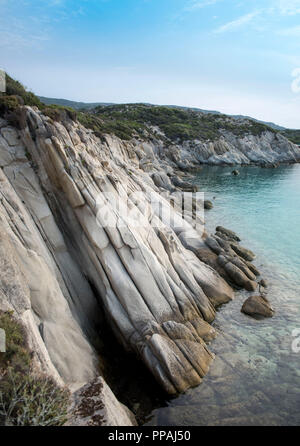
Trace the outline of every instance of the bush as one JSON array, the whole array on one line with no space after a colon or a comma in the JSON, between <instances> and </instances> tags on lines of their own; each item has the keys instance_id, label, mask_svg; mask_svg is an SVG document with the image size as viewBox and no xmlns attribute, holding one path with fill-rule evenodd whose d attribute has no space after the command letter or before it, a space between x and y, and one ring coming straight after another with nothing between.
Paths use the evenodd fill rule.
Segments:
<instances>
[{"instance_id":1,"label":"bush","mask_svg":"<svg viewBox=\"0 0 300 446\"><path fill-rule=\"evenodd\" d=\"M20 102L17 96L9 96L5 95L0 97L0 116L3 116L7 114L8 113L14 112L19 106L20 104Z\"/></svg>"},{"instance_id":2,"label":"bush","mask_svg":"<svg viewBox=\"0 0 300 446\"><path fill-rule=\"evenodd\" d=\"M20 105L36 106L46 115L55 121L61 121L67 118L74 120L77 119L76 111L70 107L57 105L46 105L40 101L40 99L33 93L27 90L20 82L15 80L6 74L6 92L5 96L0 96L0 116L4 116L9 119L9 113L14 118L13 114L11 113L16 111ZM14 124L17 124L17 118Z\"/></svg>"},{"instance_id":3,"label":"bush","mask_svg":"<svg viewBox=\"0 0 300 446\"><path fill-rule=\"evenodd\" d=\"M130 139L136 134L142 134L144 130L147 130L149 137L155 136L155 131L151 130L151 126L157 126L172 142L180 142L197 139L204 141L218 139L221 135L223 130L227 130L238 136L243 136L249 133L259 135L267 130L275 131L265 125L251 120L247 120L240 122L223 114L205 114L198 111L179 107L156 106L145 104L120 104L122 105L100 106L93 111L102 123L102 129L109 133L114 133L118 136L124 139Z\"/></svg>"},{"instance_id":4,"label":"bush","mask_svg":"<svg viewBox=\"0 0 300 446\"><path fill-rule=\"evenodd\" d=\"M0 328L4 329L6 334L6 353L0 353L0 424L5 425L39 425L43 426L54 425L62 425L66 420L69 396L69 392L65 389L59 388L53 380L45 376L37 376L32 373L32 355L28 348L25 330L20 322L16 321L13 316L12 312L0 312Z\"/></svg>"},{"instance_id":5,"label":"bush","mask_svg":"<svg viewBox=\"0 0 300 446\"><path fill-rule=\"evenodd\" d=\"M300 130L292 130L288 129L281 132L281 133L292 142L298 145L300 145Z\"/></svg>"},{"instance_id":6,"label":"bush","mask_svg":"<svg viewBox=\"0 0 300 446\"><path fill-rule=\"evenodd\" d=\"M0 312L0 327L5 331L6 335L6 351L4 355L4 353L0 354L0 370L4 370L9 367L12 367L15 371L24 373L28 373L30 368L31 360L31 356L28 350L27 346L27 342L25 332L21 324L15 321L11 312Z\"/></svg>"},{"instance_id":7,"label":"bush","mask_svg":"<svg viewBox=\"0 0 300 446\"><path fill-rule=\"evenodd\" d=\"M7 74L6 75L6 94L9 96L20 96L23 100L25 105L41 107L43 107L42 103L39 99L34 93L27 91L23 85L18 81L17 81L12 78Z\"/></svg>"},{"instance_id":8,"label":"bush","mask_svg":"<svg viewBox=\"0 0 300 446\"><path fill-rule=\"evenodd\" d=\"M69 397L68 391L60 389L52 380L46 377L37 377L14 372L10 367L6 373L4 378L0 381L0 416L4 425L27 426L47 426L62 425L66 422Z\"/></svg>"},{"instance_id":9,"label":"bush","mask_svg":"<svg viewBox=\"0 0 300 446\"><path fill-rule=\"evenodd\" d=\"M77 112L74 110L68 107L62 106L50 105L48 106L43 106L42 110L43 114L49 117L54 121L62 121L66 119L67 117L73 120L77 120Z\"/></svg>"}]
</instances>

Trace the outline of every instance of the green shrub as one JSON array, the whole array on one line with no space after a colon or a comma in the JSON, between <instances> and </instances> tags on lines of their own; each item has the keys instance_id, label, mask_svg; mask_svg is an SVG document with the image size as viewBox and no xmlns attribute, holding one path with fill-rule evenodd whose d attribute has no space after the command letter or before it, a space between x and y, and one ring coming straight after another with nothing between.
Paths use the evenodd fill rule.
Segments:
<instances>
[{"instance_id":1,"label":"green shrub","mask_svg":"<svg viewBox=\"0 0 300 446\"><path fill-rule=\"evenodd\" d=\"M17 96L10 96L6 95L4 96L0 96L0 116L4 116L5 114L13 112L18 108L20 104L19 100Z\"/></svg>"},{"instance_id":2,"label":"green shrub","mask_svg":"<svg viewBox=\"0 0 300 446\"><path fill-rule=\"evenodd\" d=\"M100 127L108 133L114 133L118 136L124 139L130 139L136 134L142 134L146 130L149 137L155 136L155 131L151 130L152 125L160 128L169 140L176 142L198 139L203 141L208 140L214 140L219 138L222 130L227 130L238 136L243 136L249 133L259 135L267 130L275 131L265 125L249 120L241 123L225 115L219 114L204 114L198 111L189 109L163 106L156 106L144 104L120 104L122 105L101 106L97 107L94 112L96 116L91 114L94 124L97 117L101 123Z\"/></svg>"},{"instance_id":3,"label":"green shrub","mask_svg":"<svg viewBox=\"0 0 300 446\"><path fill-rule=\"evenodd\" d=\"M42 110L43 114L50 117L52 120L56 121L60 121L64 120L68 117L73 120L77 120L77 112L71 108L69 107L63 106L49 105L47 106L43 106L41 110Z\"/></svg>"},{"instance_id":4,"label":"green shrub","mask_svg":"<svg viewBox=\"0 0 300 446\"><path fill-rule=\"evenodd\" d=\"M13 316L12 312L0 312L0 328L4 329L6 334L6 353L0 353L0 425L44 426L55 425L62 425L66 421L66 417L69 399L69 392L65 389L58 387L54 381L48 377L44 376L38 376L32 373L32 355L28 348L25 330L21 324Z\"/></svg>"},{"instance_id":5,"label":"green shrub","mask_svg":"<svg viewBox=\"0 0 300 446\"><path fill-rule=\"evenodd\" d=\"M46 105L40 101L40 99L33 93L27 90L20 82L15 80L6 73L6 92L5 96L0 96L0 115L3 116L9 112L14 112L18 109L19 105L23 105L34 106L38 107L44 114L48 116L54 121L61 121L67 118L67 117L73 120L77 120L77 114L75 110L70 107L57 105Z\"/></svg>"},{"instance_id":6,"label":"green shrub","mask_svg":"<svg viewBox=\"0 0 300 446\"><path fill-rule=\"evenodd\" d=\"M197 139L202 141L219 139L224 129L240 137L248 134L261 135L265 130L277 132L271 128L261 123L252 120L238 121L225 115L209 113L206 114L193 109L163 106L155 106L147 104L124 104L105 106L99 106L92 110L86 111L76 111L69 107L57 105L45 105L32 93L27 91L22 84L7 75L7 97L21 98L25 105L36 106L54 121L62 121L68 118L79 121L85 127L93 130L100 138L105 134L114 134L124 140L129 140L134 137L146 137L150 139L155 138L153 127L158 127L166 136L164 143L189 141ZM17 105L17 99L5 100L9 102L2 105L2 109L9 109L14 110ZM290 139L296 142L294 133ZM1 100L0 102L0 114L1 112Z\"/></svg>"},{"instance_id":7,"label":"green shrub","mask_svg":"<svg viewBox=\"0 0 300 446\"><path fill-rule=\"evenodd\" d=\"M37 96L35 95L31 92L27 91L23 85L18 81L17 81L12 78L7 74L6 75L6 94L10 96L14 95L15 96L20 96L23 100L25 105L41 107L43 107L43 105Z\"/></svg>"},{"instance_id":8,"label":"green shrub","mask_svg":"<svg viewBox=\"0 0 300 446\"><path fill-rule=\"evenodd\" d=\"M25 332L23 328L20 323L16 322L11 312L0 312L0 327L5 331L6 335L6 353L0 353L0 370L10 367L19 372L27 373L29 370L31 362L31 356L28 350L27 346L27 342Z\"/></svg>"},{"instance_id":9,"label":"green shrub","mask_svg":"<svg viewBox=\"0 0 300 446\"><path fill-rule=\"evenodd\" d=\"M15 373L10 367L6 373L5 377L0 381L0 416L4 425L33 426L44 426L63 425L66 420L69 397L68 391L60 389L52 380L46 377L37 377L29 374Z\"/></svg>"},{"instance_id":10,"label":"green shrub","mask_svg":"<svg viewBox=\"0 0 300 446\"><path fill-rule=\"evenodd\" d=\"M292 142L298 145L300 145L300 130L292 130L288 129L281 132L281 133Z\"/></svg>"}]
</instances>

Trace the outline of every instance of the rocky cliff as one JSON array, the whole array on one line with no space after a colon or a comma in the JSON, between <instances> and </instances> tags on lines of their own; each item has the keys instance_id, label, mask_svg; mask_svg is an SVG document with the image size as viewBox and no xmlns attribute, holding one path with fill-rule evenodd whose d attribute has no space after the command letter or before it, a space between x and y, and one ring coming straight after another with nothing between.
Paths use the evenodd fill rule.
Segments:
<instances>
[{"instance_id":1,"label":"rocky cliff","mask_svg":"<svg viewBox=\"0 0 300 446\"><path fill-rule=\"evenodd\" d=\"M233 165L240 164L244 165L255 164L265 166L275 166L281 163L293 163L300 162L300 149L298 145L294 144L281 134L266 130L261 135L254 135L250 133L248 135L238 136L230 132L224 132L218 140L205 142L197 140L190 141L171 147L171 153L168 151L170 159L176 157L174 161L178 163L180 168L188 169L192 167L196 167L200 164L223 165Z\"/></svg>"},{"instance_id":2,"label":"rocky cliff","mask_svg":"<svg viewBox=\"0 0 300 446\"><path fill-rule=\"evenodd\" d=\"M193 109L146 105L147 104L124 104L98 107L86 114L78 113L78 118L100 133L106 130L119 136L124 139L129 139L135 138L141 141L150 142L159 153L160 158L168 158L173 162L177 163L180 169L195 167L201 164L254 164L272 166L281 163L294 163L300 160L300 147L286 138L290 133L277 130L263 123L247 118L236 118L221 114L205 113Z\"/></svg>"},{"instance_id":3,"label":"rocky cliff","mask_svg":"<svg viewBox=\"0 0 300 446\"><path fill-rule=\"evenodd\" d=\"M229 153L235 159L246 160L258 156L252 147L261 143L254 138L245 138L243 146L236 141L230 141L237 149L233 152L228 138L218 142L192 146L172 147L163 153L160 146L135 139L124 141L110 135L100 138L66 114L59 122L45 115L36 107L21 106L8 120L0 119L0 262L1 266L0 311L12 310L25 326L37 367L61 384L67 384L79 399L78 390L101 375L101 361L94 340L102 336L99 331L105 317L124 350L133 352L149 368L162 388L172 395L199 384L214 358L207 345L216 334L210 323L214 320L216 307L234 298L233 286L256 289L256 270L251 266L252 254L238 245L238 240L221 228L215 236L209 236L204 232L202 209L203 199L191 194L184 197L191 205L182 217L182 191L194 189L177 175L177 169L198 163L202 159L229 160ZM281 137L265 134L264 139L265 151L283 160L300 155L293 146ZM119 411L119 422L108 417L104 424L130 424L134 422L130 413L116 401L110 390L106 389L106 406L112 405L113 411L108 408L106 414Z\"/></svg>"}]
</instances>

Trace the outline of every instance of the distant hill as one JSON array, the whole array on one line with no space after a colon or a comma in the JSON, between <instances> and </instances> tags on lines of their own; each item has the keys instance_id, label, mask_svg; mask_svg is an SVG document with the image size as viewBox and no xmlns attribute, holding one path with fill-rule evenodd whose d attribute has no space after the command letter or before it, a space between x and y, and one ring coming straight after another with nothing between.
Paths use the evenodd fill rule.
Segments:
<instances>
[{"instance_id":1,"label":"distant hill","mask_svg":"<svg viewBox=\"0 0 300 446\"><path fill-rule=\"evenodd\" d=\"M39 96L40 101L47 105L56 105L70 107L76 110L87 110L92 109L98 106L103 106L114 105L111 103L89 103L72 101L64 99L52 98L50 98Z\"/></svg>"},{"instance_id":2,"label":"distant hill","mask_svg":"<svg viewBox=\"0 0 300 446\"><path fill-rule=\"evenodd\" d=\"M40 96L39 99L47 105L58 105L71 107L77 110L90 110L95 108L99 106L103 106L118 105L113 103L105 103L101 102L93 103L89 103L72 101L64 99L49 98ZM251 117L242 115L227 115L235 119L242 120L242 119L255 121L256 122L267 125L267 126L280 131L286 130L286 128L278 125L274 123L270 122L261 121ZM201 108L179 106L173 105L167 105L167 107L185 110L190 110L203 113L205 114L224 115L224 114L218 111L199 109ZM154 104L142 103L140 105L152 105Z\"/></svg>"},{"instance_id":3,"label":"distant hill","mask_svg":"<svg viewBox=\"0 0 300 446\"><path fill-rule=\"evenodd\" d=\"M7 96L0 94L0 111L11 110L18 107L20 96L25 105L36 106L52 119L57 119L64 113L68 113L72 118L76 117L85 126L92 129L100 135L107 133L113 133L124 139L129 139L134 136L149 137L165 136L168 141L183 141L197 139L206 141L218 139L226 130L238 136L242 136L246 134L260 135L267 130L275 133L279 132L291 141L300 146L300 129L286 129L273 123L264 122L256 119L241 115L225 115L220 112L180 106L159 106L145 103L129 104L118 104L98 102L90 103L71 101L65 99L38 97L25 89L21 83L6 75Z\"/></svg>"},{"instance_id":4,"label":"distant hill","mask_svg":"<svg viewBox=\"0 0 300 446\"><path fill-rule=\"evenodd\" d=\"M77 116L82 124L100 134L107 133L114 133L122 139L130 139L135 136L149 138L164 134L168 141L179 142L195 140L208 141L219 139L222 134L226 131L230 132L237 136L241 137L247 134L260 135L265 131L269 131L275 133L279 131L255 120L247 119L238 119L219 113L204 113L200 110L183 107L169 106L161 106L137 103L135 104L118 104L107 106L99 106L92 110L78 112Z\"/></svg>"},{"instance_id":5,"label":"distant hill","mask_svg":"<svg viewBox=\"0 0 300 446\"><path fill-rule=\"evenodd\" d=\"M249 116L241 115L227 115L234 119L241 120L245 119L246 120L251 120L268 126L276 130L285 130L286 128L271 122L267 122L256 119ZM224 114L218 111L210 110L206 110L198 108L191 107L187 107L171 105L168 107L171 107L181 109L187 109L200 112L207 114L221 115L225 115Z\"/></svg>"}]
</instances>

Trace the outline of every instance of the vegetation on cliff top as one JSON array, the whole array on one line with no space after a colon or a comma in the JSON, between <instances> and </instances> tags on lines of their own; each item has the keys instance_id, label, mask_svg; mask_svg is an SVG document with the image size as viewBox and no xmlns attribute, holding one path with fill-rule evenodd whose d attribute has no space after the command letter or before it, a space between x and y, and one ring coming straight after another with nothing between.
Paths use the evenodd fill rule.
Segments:
<instances>
[{"instance_id":1,"label":"vegetation on cliff top","mask_svg":"<svg viewBox=\"0 0 300 446\"><path fill-rule=\"evenodd\" d=\"M15 80L6 73L6 92L2 94L0 92L0 116L6 116L9 118L17 109L21 105L35 106L39 108L44 114L48 116L52 119L58 121L62 119L66 114L73 119L76 119L76 113L72 108L63 106L55 105L47 105L41 102L39 98L33 93L27 90L20 82Z\"/></svg>"},{"instance_id":2,"label":"vegetation on cliff top","mask_svg":"<svg viewBox=\"0 0 300 446\"><path fill-rule=\"evenodd\" d=\"M0 353L0 425L39 426L62 425L66 421L66 417L69 400L69 391L59 388L53 380L48 377L39 375L33 373L32 366L32 360L33 354L28 348L25 331L21 323L16 320L11 312L0 312L0 327L5 331L6 337L6 353Z\"/></svg>"},{"instance_id":3,"label":"vegetation on cliff top","mask_svg":"<svg viewBox=\"0 0 300 446\"><path fill-rule=\"evenodd\" d=\"M117 133L119 132L128 139L135 134L143 134L146 132L155 135L157 127L170 140L180 142L197 139L202 141L219 139L223 131L228 131L238 136L243 136L247 134L261 135L266 130L274 132L276 131L263 124L253 121L238 121L225 115L221 115L207 114L193 110L184 108L177 108L165 106L158 106L143 104L125 104L121 105L100 106L95 109L95 115L103 121L103 126L113 130Z\"/></svg>"},{"instance_id":4,"label":"vegetation on cliff top","mask_svg":"<svg viewBox=\"0 0 300 446\"><path fill-rule=\"evenodd\" d=\"M300 130L297 130L287 129L281 132L281 133L292 142L296 144L300 145Z\"/></svg>"},{"instance_id":5,"label":"vegetation on cliff top","mask_svg":"<svg viewBox=\"0 0 300 446\"><path fill-rule=\"evenodd\" d=\"M159 106L143 104L100 105L91 110L76 110L65 105L45 104L35 95L25 89L21 83L6 75L7 85L7 91L5 95L0 96L0 116L11 113L23 104L38 107L42 112L53 120L60 121L67 115L73 120L77 119L82 125L93 130L100 137L106 134L114 134L124 140L129 140L133 137L138 137L146 139L157 137L164 139L164 134L167 141L182 143L188 140L196 140L205 141L218 139L224 131L230 132L238 137L242 137L248 134L259 135L266 131L277 133L277 130L257 121L249 119L235 119L226 115L207 113L183 107ZM281 133L296 144L300 144L300 130L282 130Z\"/></svg>"}]
</instances>

